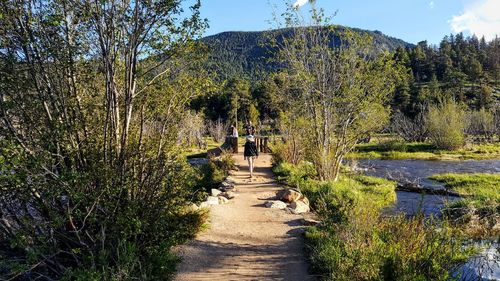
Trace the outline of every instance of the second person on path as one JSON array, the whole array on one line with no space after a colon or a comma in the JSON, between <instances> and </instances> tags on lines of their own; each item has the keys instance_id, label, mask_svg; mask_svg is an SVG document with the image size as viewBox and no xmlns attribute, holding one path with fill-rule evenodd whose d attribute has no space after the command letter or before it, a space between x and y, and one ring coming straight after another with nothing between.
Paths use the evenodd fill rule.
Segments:
<instances>
[{"instance_id":1,"label":"second person on path","mask_svg":"<svg viewBox=\"0 0 500 281\"><path fill-rule=\"evenodd\" d=\"M250 176L251 179L253 176L254 162L256 158L257 158L259 153L255 142L255 139L253 135L247 135L246 140L244 148L244 158L248 160Z\"/></svg>"}]
</instances>

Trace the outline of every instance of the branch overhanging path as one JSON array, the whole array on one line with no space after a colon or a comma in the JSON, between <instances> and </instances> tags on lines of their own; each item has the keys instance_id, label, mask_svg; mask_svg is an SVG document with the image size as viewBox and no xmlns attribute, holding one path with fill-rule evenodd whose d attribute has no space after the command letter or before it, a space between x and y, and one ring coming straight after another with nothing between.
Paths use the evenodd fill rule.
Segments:
<instances>
[{"instance_id":1,"label":"branch overhanging path","mask_svg":"<svg viewBox=\"0 0 500 281\"><path fill-rule=\"evenodd\" d=\"M236 163L241 170L234 172L229 177L235 181L238 196L227 204L212 206L210 210L210 227L198 235L196 239L181 247L179 251L183 259L178 268L178 274L175 279L179 281L210 280L301 280L316 280L307 271L308 265L305 258L302 232L301 215L290 214L283 210L264 208L265 200L274 196L276 191L282 189L274 182L271 167L271 155L263 154L257 159L254 171L254 178L250 183L247 163L241 153L234 156Z\"/></svg>"}]
</instances>

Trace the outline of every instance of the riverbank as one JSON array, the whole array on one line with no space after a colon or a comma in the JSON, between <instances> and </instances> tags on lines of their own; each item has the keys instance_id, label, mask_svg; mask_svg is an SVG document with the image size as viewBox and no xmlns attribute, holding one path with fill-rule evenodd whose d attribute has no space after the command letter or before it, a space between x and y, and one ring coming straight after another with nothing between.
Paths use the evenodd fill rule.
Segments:
<instances>
[{"instance_id":1,"label":"riverbank","mask_svg":"<svg viewBox=\"0 0 500 281\"><path fill-rule=\"evenodd\" d=\"M417 142L411 143L395 141L386 141L384 142L378 142L358 144L352 152L348 154L346 158L351 159L375 159L396 160L407 159L430 160L475 160L496 159L500 159L500 143L484 144L468 144L461 149L454 151L436 149L432 144Z\"/></svg>"},{"instance_id":2,"label":"riverbank","mask_svg":"<svg viewBox=\"0 0 500 281\"><path fill-rule=\"evenodd\" d=\"M500 202L500 174L475 173L473 174L460 174L448 173L444 174L437 174L428 178L444 184L447 189L450 189L456 192L460 195L472 199L482 201L492 201Z\"/></svg>"}]
</instances>

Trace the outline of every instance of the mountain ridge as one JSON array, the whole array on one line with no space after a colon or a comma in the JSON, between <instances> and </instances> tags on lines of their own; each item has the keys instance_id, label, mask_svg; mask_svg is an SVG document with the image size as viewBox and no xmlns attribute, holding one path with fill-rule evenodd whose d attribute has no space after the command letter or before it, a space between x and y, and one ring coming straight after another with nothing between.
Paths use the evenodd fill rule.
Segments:
<instances>
[{"instance_id":1,"label":"mountain ridge","mask_svg":"<svg viewBox=\"0 0 500 281\"><path fill-rule=\"evenodd\" d=\"M244 78L253 81L263 78L266 74L274 71L278 69L277 63L271 61L273 54L273 50L263 45L269 40L269 36L276 38L280 36L290 36L292 28L283 28L260 31L226 31L204 37L200 40L210 48L210 54L206 63L206 68L217 74L218 79L223 80L234 77ZM347 29L357 32L367 34L373 37L375 46L377 49L393 51L398 47L407 48L412 48L416 46L401 39L386 35L377 30L372 31L357 28L353 28L339 25L335 25L332 32L333 42L339 42L339 35Z\"/></svg>"}]
</instances>

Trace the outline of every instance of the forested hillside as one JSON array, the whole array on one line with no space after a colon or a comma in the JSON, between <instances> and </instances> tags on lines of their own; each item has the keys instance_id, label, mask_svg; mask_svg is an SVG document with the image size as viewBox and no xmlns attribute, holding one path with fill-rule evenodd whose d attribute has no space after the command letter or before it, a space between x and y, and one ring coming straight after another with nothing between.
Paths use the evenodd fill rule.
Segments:
<instances>
[{"instance_id":1,"label":"forested hillside","mask_svg":"<svg viewBox=\"0 0 500 281\"><path fill-rule=\"evenodd\" d=\"M411 70L406 81L402 81L395 93L394 106L403 111L416 112L415 106L422 103L434 102L446 95L475 108L490 107L499 97L500 90L499 86L500 66L500 39L497 38L488 43L484 38L480 39L474 36L465 38L462 33L455 35L445 36L438 46L429 46L426 41L419 42L415 48L397 48L394 58Z\"/></svg>"},{"instance_id":2,"label":"forested hillside","mask_svg":"<svg viewBox=\"0 0 500 281\"><path fill-rule=\"evenodd\" d=\"M403 67L390 103L394 112L399 111L412 118L419 114L426 105L448 98L452 98L475 109L491 107L500 97L499 77L500 69L500 38L487 42L484 38L466 37L462 34L445 36L439 45L429 45L425 40L415 45L385 35L379 31L369 31L358 29L349 29L359 34L367 34L372 37L376 50L387 50L393 53L393 59ZM207 70L213 72L217 80L221 82L231 79L240 79L249 82L253 98L260 101L257 106L261 116L277 117L277 111L270 112L270 95L283 85L276 85L276 78L269 75L281 69L275 57L276 51L270 41L280 41L291 36L292 28L257 32L226 32L201 39L210 50L208 59L205 63ZM346 32L347 27L335 26L332 30L331 44L338 46L341 34ZM219 98L209 103L213 105L209 117L225 116L221 111Z\"/></svg>"},{"instance_id":3,"label":"forested hillside","mask_svg":"<svg viewBox=\"0 0 500 281\"><path fill-rule=\"evenodd\" d=\"M208 69L214 71L221 80L233 77L243 78L254 81L263 78L265 74L276 70L278 66L273 60L274 52L268 43L274 39L279 40L284 37L290 37L292 29L280 29L276 30L253 32L225 32L203 38L202 41L210 48L210 54L207 64ZM378 48L393 51L399 48L413 48L413 45L402 40L385 35L379 31L370 31L359 29L351 29L357 32L371 35L374 39L375 44ZM340 26L335 26L332 30L332 40L337 46L339 42L339 37L344 31L346 27Z\"/></svg>"}]
</instances>

